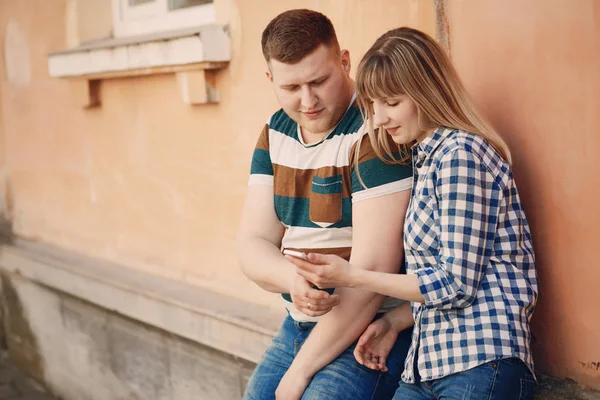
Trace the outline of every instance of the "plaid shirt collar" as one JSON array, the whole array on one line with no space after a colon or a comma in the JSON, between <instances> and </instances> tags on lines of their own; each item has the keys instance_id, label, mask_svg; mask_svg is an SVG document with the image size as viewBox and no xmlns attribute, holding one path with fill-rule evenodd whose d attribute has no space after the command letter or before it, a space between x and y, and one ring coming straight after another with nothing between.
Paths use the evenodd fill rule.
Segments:
<instances>
[{"instance_id":1,"label":"plaid shirt collar","mask_svg":"<svg viewBox=\"0 0 600 400\"><path fill-rule=\"evenodd\" d=\"M441 144L455 129L442 126L435 130L421 141L413 145L413 154L417 160L421 161L430 156Z\"/></svg>"}]
</instances>

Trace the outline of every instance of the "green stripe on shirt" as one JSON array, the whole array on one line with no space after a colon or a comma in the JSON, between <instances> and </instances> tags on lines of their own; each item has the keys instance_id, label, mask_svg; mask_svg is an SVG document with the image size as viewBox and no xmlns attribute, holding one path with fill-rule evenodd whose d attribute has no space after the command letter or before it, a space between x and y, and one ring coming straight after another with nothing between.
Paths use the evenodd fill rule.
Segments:
<instances>
[{"instance_id":1,"label":"green stripe on shirt","mask_svg":"<svg viewBox=\"0 0 600 400\"><path fill-rule=\"evenodd\" d=\"M320 228L318 225L311 221L309 216L310 206L310 198L293 198L275 195L274 199L278 217L283 224L290 226L312 228ZM342 212L342 219L336 223L330 226L330 228L341 228L350 227L352 223L352 203L351 198L344 198L341 200ZM286 210L283 214L280 210Z\"/></svg>"}]
</instances>

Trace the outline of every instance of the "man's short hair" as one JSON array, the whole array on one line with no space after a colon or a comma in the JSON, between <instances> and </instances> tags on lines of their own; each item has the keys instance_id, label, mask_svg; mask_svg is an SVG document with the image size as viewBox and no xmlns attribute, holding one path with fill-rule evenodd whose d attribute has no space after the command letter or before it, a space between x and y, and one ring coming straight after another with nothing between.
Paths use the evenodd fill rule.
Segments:
<instances>
[{"instance_id":1,"label":"man's short hair","mask_svg":"<svg viewBox=\"0 0 600 400\"><path fill-rule=\"evenodd\" d=\"M263 54L267 62L273 59L286 64L295 64L314 51L322 44L328 47L339 46L334 28L329 18L318 12L306 9L288 10L280 14L269 23L263 32L261 41Z\"/></svg>"}]
</instances>

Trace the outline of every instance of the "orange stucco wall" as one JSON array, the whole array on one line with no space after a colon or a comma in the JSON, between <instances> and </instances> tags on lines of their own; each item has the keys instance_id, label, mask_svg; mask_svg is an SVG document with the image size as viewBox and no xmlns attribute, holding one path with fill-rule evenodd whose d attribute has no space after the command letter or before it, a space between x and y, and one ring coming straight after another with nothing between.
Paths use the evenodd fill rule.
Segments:
<instances>
[{"instance_id":1,"label":"orange stucco wall","mask_svg":"<svg viewBox=\"0 0 600 400\"><path fill-rule=\"evenodd\" d=\"M272 17L286 9L309 6L331 16L343 46L350 49L354 63L380 33L392 27L408 24L434 34L434 0L215 0L218 21L231 24L233 56L230 66L218 74L219 105L189 107L182 103L173 74L102 81L102 106L88 111L75 104L69 82L48 77L47 55L105 30L105 20L85 22L73 17L73 0L0 0L0 211L9 213L16 235L53 244L77 252L118 262L176 279L183 279L250 301L279 307L278 300L249 283L238 270L233 248L253 145L264 121L278 105L266 78L259 44L260 32ZM555 376L568 376L600 390L600 312L600 271L595 255L599 234L600 214L594 210L600 191L600 1L594 0L439 0L445 12L451 56L474 99L509 142L515 159L514 170L531 224L536 248L540 281L540 300L534 320L535 352L537 366ZM80 11L92 2L81 0Z\"/></svg>"},{"instance_id":2,"label":"orange stucco wall","mask_svg":"<svg viewBox=\"0 0 600 400\"><path fill-rule=\"evenodd\" d=\"M600 193L600 40L600 2L595 0L503 0L446 0L451 56L469 90L487 115L508 141L515 159L514 171L532 228L540 283L540 297L534 320L534 348L537 367L556 376L571 378L600 390L600 263L597 255L600 233L600 213L596 210Z\"/></svg>"},{"instance_id":3,"label":"orange stucco wall","mask_svg":"<svg viewBox=\"0 0 600 400\"><path fill-rule=\"evenodd\" d=\"M47 71L47 54L65 48L71 43L96 31L80 32L86 21L73 28L73 0L0 0L0 33L3 44L9 22L20 31L23 41L3 63L0 85L2 112L0 131L5 135L6 168L13 198L12 213L15 233L21 237L53 244L81 253L122 263L176 279L184 279L226 294L281 308L276 296L267 294L250 283L239 271L234 251L234 240L244 195L252 150L264 121L278 106L264 72L265 67L260 50L260 34L270 19L280 12L294 7L310 7L328 14L336 25L341 44L350 49L356 67L362 54L383 30L407 24L435 33L433 0L327 0L319 1L291 0L215 0L219 22L230 23L234 56L230 65L217 76L221 104L190 107L183 104L173 74L108 80L101 83L102 107L87 110L75 105L69 82L50 78ZM8 78L3 64L30 68L30 75Z\"/></svg>"}]
</instances>

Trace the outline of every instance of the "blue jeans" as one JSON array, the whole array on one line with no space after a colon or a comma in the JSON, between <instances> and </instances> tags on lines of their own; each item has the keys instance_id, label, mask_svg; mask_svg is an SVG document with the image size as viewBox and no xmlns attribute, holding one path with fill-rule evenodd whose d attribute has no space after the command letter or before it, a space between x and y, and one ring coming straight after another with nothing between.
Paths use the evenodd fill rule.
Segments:
<instances>
[{"instance_id":1,"label":"blue jeans","mask_svg":"<svg viewBox=\"0 0 600 400\"><path fill-rule=\"evenodd\" d=\"M392 400L402 400L406 399L423 400L525 400L530 399L535 388L536 383L530 371L522 361L516 358L509 358L486 363L469 370L433 380L411 384L401 382Z\"/></svg>"},{"instance_id":2,"label":"blue jeans","mask_svg":"<svg viewBox=\"0 0 600 400\"><path fill-rule=\"evenodd\" d=\"M302 400L342 400L353 399L378 400L391 399L397 387L404 368L404 361L412 338L412 328L401 332L387 359L388 372L384 373L372 370L359 364L354 358L353 353L356 343L353 344L328 365L316 373L304 393ZM284 321L271 345L266 351L250 378L243 399L248 400L268 400L275 399L275 391L280 381L288 369L300 348L314 327L316 323L302 322L297 322L288 316Z\"/></svg>"}]
</instances>

